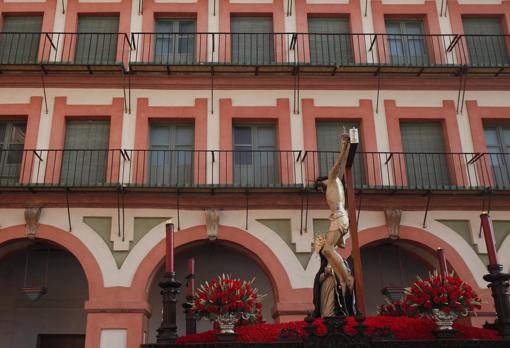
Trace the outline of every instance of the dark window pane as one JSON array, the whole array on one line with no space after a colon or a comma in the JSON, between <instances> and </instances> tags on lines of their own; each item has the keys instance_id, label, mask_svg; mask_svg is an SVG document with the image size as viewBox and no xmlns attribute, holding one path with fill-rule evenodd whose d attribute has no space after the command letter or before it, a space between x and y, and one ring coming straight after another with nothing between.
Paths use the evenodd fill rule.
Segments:
<instances>
[{"instance_id":1,"label":"dark window pane","mask_svg":"<svg viewBox=\"0 0 510 348\"><path fill-rule=\"evenodd\" d=\"M194 129L193 125L183 124L151 124L151 145L149 159L149 184L153 186L170 186L174 187L189 186L193 184L194 144Z\"/></svg>"}]
</instances>

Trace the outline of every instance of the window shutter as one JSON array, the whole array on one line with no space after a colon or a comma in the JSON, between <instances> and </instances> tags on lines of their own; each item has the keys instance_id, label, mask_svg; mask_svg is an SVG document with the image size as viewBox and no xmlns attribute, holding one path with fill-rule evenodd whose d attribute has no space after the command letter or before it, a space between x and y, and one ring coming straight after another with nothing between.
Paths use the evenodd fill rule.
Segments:
<instances>
[{"instance_id":1,"label":"window shutter","mask_svg":"<svg viewBox=\"0 0 510 348\"><path fill-rule=\"evenodd\" d=\"M112 64L116 62L117 44L117 34L119 26L119 16L79 16L78 21L78 26L77 30L78 34L76 47L75 62L81 64Z\"/></svg>"},{"instance_id":2,"label":"window shutter","mask_svg":"<svg viewBox=\"0 0 510 348\"><path fill-rule=\"evenodd\" d=\"M501 20L498 18L463 18L464 31L466 35L503 35L501 24Z\"/></svg>"},{"instance_id":3,"label":"window shutter","mask_svg":"<svg viewBox=\"0 0 510 348\"><path fill-rule=\"evenodd\" d=\"M509 60L507 48L503 32L500 18L463 18L464 33L468 36L466 38L469 54L470 64L476 66L499 66L509 64Z\"/></svg>"},{"instance_id":4,"label":"window shutter","mask_svg":"<svg viewBox=\"0 0 510 348\"><path fill-rule=\"evenodd\" d=\"M433 153L443 153L445 150L443 136L442 124L438 122L402 122L400 125L401 130L402 142L404 152Z\"/></svg>"},{"instance_id":5,"label":"window shutter","mask_svg":"<svg viewBox=\"0 0 510 348\"><path fill-rule=\"evenodd\" d=\"M308 33L323 33L340 34L338 33L347 34L350 32L349 27L349 23L348 19L340 18L316 18L310 17L308 20Z\"/></svg>"},{"instance_id":6,"label":"window shutter","mask_svg":"<svg viewBox=\"0 0 510 348\"><path fill-rule=\"evenodd\" d=\"M274 39L272 17L231 17L231 35L232 55L231 59L234 64L255 65L262 65L271 64L274 60Z\"/></svg>"},{"instance_id":7,"label":"window shutter","mask_svg":"<svg viewBox=\"0 0 510 348\"><path fill-rule=\"evenodd\" d=\"M231 22L231 33L273 33L273 24L272 17L241 17L232 17Z\"/></svg>"},{"instance_id":8,"label":"window shutter","mask_svg":"<svg viewBox=\"0 0 510 348\"><path fill-rule=\"evenodd\" d=\"M319 167L319 176L327 176L329 171L336 161L340 148L340 136L344 131L348 133L350 129L354 127L360 129L358 122L338 121L321 121L316 123L317 144ZM363 165L363 159L360 153L362 150L362 144L360 143L357 148L357 154L354 160L354 171L353 171L355 183L357 185L363 184L365 171Z\"/></svg>"},{"instance_id":9,"label":"window shutter","mask_svg":"<svg viewBox=\"0 0 510 348\"><path fill-rule=\"evenodd\" d=\"M40 33L42 26L42 16L5 16L3 19L3 32L25 32Z\"/></svg>"},{"instance_id":10,"label":"window shutter","mask_svg":"<svg viewBox=\"0 0 510 348\"><path fill-rule=\"evenodd\" d=\"M317 65L345 65L353 62L351 38L349 34L349 23L348 19L338 18L317 18L309 17L308 22L309 42L311 63Z\"/></svg>"},{"instance_id":11,"label":"window shutter","mask_svg":"<svg viewBox=\"0 0 510 348\"><path fill-rule=\"evenodd\" d=\"M448 164L448 159L444 153L445 151L443 136L442 124L438 122L401 122L400 126L402 142L404 153L403 158L406 164L408 185L412 188L424 189L429 188L444 188L449 185Z\"/></svg>"},{"instance_id":12,"label":"window shutter","mask_svg":"<svg viewBox=\"0 0 510 348\"><path fill-rule=\"evenodd\" d=\"M78 33L117 33L119 26L119 16L79 16L78 21Z\"/></svg>"},{"instance_id":13,"label":"window shutter","mask_svg":"<svg viewBox=\"0 0 510 348\"><path fill-rule=\"evenodd\" d=\"M3 19L3 32L9 32L12 34L4 34L0 33L0 63L4 63L11 64L15 63L20 64L29 64L36 63L42 25L42 16L5 16Z\"/></svg>"}]
</instances>

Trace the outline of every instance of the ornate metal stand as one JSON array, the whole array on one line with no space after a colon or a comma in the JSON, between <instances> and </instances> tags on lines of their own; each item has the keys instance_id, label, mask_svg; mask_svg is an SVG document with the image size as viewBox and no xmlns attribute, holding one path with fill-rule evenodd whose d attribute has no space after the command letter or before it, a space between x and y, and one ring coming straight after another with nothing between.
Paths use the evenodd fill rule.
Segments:
<instances>
[{"instance_id":1,"label":"ornate metal stand","mask_svg":"<svg viewBox=\"0 0 510 348\"><path fill-rule=\"evenodd\" d=\"M497 320L492 324L484 325L488 328L496 329L503 338L510 339L510 298L508 293L510 274L501 272L503 271L503 266L499 264L495 265L489 265L488 268L489 273L482 278L490 283L488 286L491 289L497 315Z\"/></svg>"},{"instance_id":2,"label":"ornate metal stand","mask_svg":"<svg viewBox=\"0 0 510 348\"><path fill-rule=\"evenodd\" d=\"M177 296L180 292L179 287L180 289L181 283L175 279L175 272L166 272L164 278L159 284L162 289L161 293L163 298L163 316L160 328L157 331L157 344L159 345L174 344L178 336L177 331L176 312L177 314Z\"/></svg>"},{"instance_id":3,"label":"ornate metal stand","mask_svg":"<svg viewBox=\"0 0 510 348\"><path fill-rule=\"evenodd\" d=\"M187 296L186 298L186 302L181 306L183 306L186 320L186 335L189 335L196 334L196 320L193 313L192 309L195 298L194 296Z\"/></svg>"}]
</instances>

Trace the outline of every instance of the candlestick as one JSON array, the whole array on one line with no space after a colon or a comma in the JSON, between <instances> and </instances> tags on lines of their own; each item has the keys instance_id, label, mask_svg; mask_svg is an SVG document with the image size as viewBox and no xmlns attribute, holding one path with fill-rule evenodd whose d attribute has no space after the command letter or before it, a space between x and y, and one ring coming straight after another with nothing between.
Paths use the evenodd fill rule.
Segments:
<instances>
[{"instance_id":1,"label":"candlestick","mask_svg":"<svg viewBox=\"0 0 510 348\"><path fill-rule=\"evenodd\" d=\"M440 267L440 273L443 275L447 275L448 273L447 264L445 254L443 249L439 247L438 249L437 247L437 255Z\"/></svg>"},{"instance_id":2,"label":"candlestick","mask_svg":"<svg viewBox=\"0 0 510 348\"><path fill-rule=\"evenodd\" d=\"M492 222L488 213L484 211L480 216L485 241L489 258L489 265L496 265L498 264L496 247L495 242L493 229Z\"/></svg>"},{"instance_id":3,"label":"candlestick","mask_svg":"<svg viewBox=\"0 0 510 348\"><path fill-rule=\"evenodd\" d=\"M166 250L165 269L167 273L170 272L174 272L174 224L173 224L171 219L169 219L166 224Z\"/></svg>"},{"instance_id":4,"label":"candlestick","mask_svg":"<svg viewBox=\"0 0 510 348\"><path fill-rule=\"evenodd\" d=\"M188 275L189 279L188 280L187 295L192 297L195 296L195 261L194 257L192 257L188 259Z\"/></svg>"}]
</instances>

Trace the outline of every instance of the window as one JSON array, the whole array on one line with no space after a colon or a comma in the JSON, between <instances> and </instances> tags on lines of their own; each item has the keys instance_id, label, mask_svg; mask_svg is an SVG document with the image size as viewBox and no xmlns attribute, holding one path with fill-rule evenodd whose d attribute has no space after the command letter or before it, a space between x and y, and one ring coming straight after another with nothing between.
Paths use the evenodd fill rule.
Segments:
<instances>
[{"instance_id":1,"label":"window","mask_svg":"<svg viewBox=\"0 0 510 348\"><path fill-rule=\"evenodd\" d=\"M234 152L233 157L234 184L242 186L270 186L279 183L279 174L277 165L278 153L276 150L276 131L274 125L235 125L233 131L233 148Z\"/></svg>"},{"instance_id":2,"label":"window","mask_svg":"<svg viewBox=\"0 0 510 348\"><path fill-rule=\"evenodd\" d=\"M348 19L336 18L314 18L312 17L308 19L308 25L310 52L310 62L315 65L344 65L353 63L351 37L349 33L349 23Z\"/></svg>"},{"instance_id":3,"label":"window","mask_svg":"<svg viewBox=\"0 0 510 348\"><path fill-rule=\"evenodd\" d=\"M26 130L26 122L22 121L4 121L0 123L0 183L3 185L16 183L19 181L24 145Z\"/></svg>"},{"instance_id":4,"label":"window","mask_svg":"<svg viewBox=\"0 0 510 348\"><path fill-rule=\"evenodd\" d=\"M76 46L75 63L82 64L114 64L116 61L119 19L117 16L80 16L78 19L78 32L76 40Z\"/></svg>"},{"instance_id":5,"label":"window","mask_svg":"<svg viewBox=\"0 0 510 348\"><path fill-rule=\"evenodd\" d=\"M424 33L423 25L422 21L402 21L388 20L386 22L386 26L388 41L388 47L386 51L389 56L391 64L398 65L423 66L428 64L428 58L426 44L426 37Z\"/></svg>"},{"instance_id":6,"label":"window","mask_svg":"<svg viewBox=\"0 0 510 348\"><path fill-rule=\"evenodd\" d=\"M64 148L62 159L61 174L61 183L70 186L96 186L105 182L108 157L109 131L110 125L108 121L76 121L67 121Z\"/></svg>"},{"instance_id":7,"label":"window","mask_svg":"<svg viewBox=\"0 0 510 348\"><path fill-rule=\"evenodd\" d=\"M494 183L499 188L510 188L510 125L506 124L504 125L496 125L486 126L484 129L485 137Z\"/></svg>"},{"instance_id":8,"label":"window","mask_svg":"<svg viewBox=\"0 0 510 348\"><path fill-rule=\"evenodd\" d=\"M40 37L41 33L42 21L42 16L3 16L3 33L0 33L0 64L33 64L37 62Z\"/></svg>"},{"instance_id":9,"label":"window","mask_svg":"<svg viewBox=\"0 0 510 348\"><path fill-rule=\"evenodd\" d=\"M323 177L328 175L329 171L333 166L338 157L340 146L340 135L345 132L354 127L359 129L359 122L329 121L319 121L316 126L317 136L317 144L319 167L319 176ZM357 148L357 154L354 159L354 164L353 171L355 184L360 187L364 182L364 175L363 158L360 153L362 150L360 142Z\"/></svg>"},{"instance_id":10,"label":"window","mask_svg":"<svg viewBox=\"0 0 510 348\"><path fill-rule=\"evenodd\" d=\"M410 188L426 189L431 188L443 188L449 184L448 165L448 159L445 153L444 146L442 124L439 122L401 122L400 125L403 149L404 153L403 158L405 162L407 177L407 183ZM394 170L401 170L399 167Z\"/></svg>"},{"instance_id":11,"label":"window","mask_svg":"<svg viewBox=\"0 0 510 348\"><path fill-rule=\"evenodd\" d=\"M161 18L156 20L156 32L154 62L157 64L189 64L194 62L195 55L196 27L196 21L192 19L167 19Z\"/></svg>"},{"instance_id":12,"label":"window","mask_svg":"<svg viewBox=\"0 0 510 348\"><path fill-rule=\"evenodd\" d=\"M150 134L150 155L149 182L151 185L164 186L189 186L193 184L194 142L194 129L193 125L185 124L152 124Z\"/></svg>"},{"instance_id":13,"label":"window","mask_svg":"<svg viewBox=\"0 0 510 348\"><path fill-rule=\"evenodd\" d=\"M502 30L501 22L499 18L464 18L463 22L470 64L474 66L486 66L490 67L508 65L509 61L507 48Z\"/></svg>"},{"instance_id":14,"label":"window","mask_svg":"<svg viewBox=\"0 0 510 348\"><path fill-rule=\"evenodd\" d=\"M231 31L232 63L244 65L259 65L270 64L274 62L274 39L272 17L231 17Z\"/></svg>"}]
</instances>

